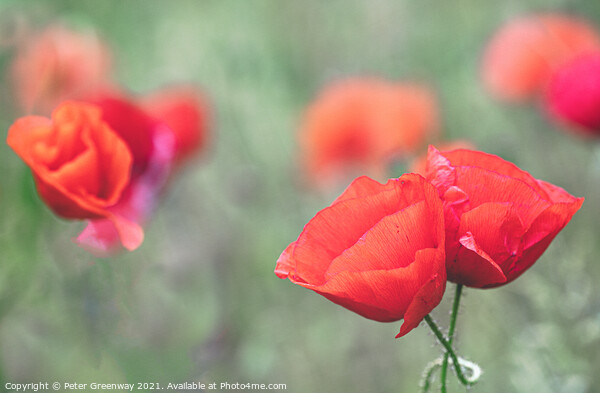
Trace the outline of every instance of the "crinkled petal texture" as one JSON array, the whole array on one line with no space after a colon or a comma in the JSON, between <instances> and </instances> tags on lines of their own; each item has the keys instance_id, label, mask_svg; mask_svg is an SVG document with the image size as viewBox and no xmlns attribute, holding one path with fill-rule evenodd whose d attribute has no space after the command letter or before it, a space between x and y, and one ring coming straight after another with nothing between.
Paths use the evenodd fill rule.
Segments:
<instances>
[{"instance_id":1,"label":"crinkled petal texture","mask_svg":"<svg viewBox=\"0 0 600 393\"><path fill-rule=\"evenodd\" d=\"M473 287L486 288L496 287L513 281L534 264L557 234L567 224L583 203L583 198L576 198L557 186L536 179L513 164L493 155L464 149L441 152L430 145L428 159L427 177L438 190L443 201L446 226L446 261L448 280Z\"/></svg>"},{"instance_id":2,"label":"crinkled petal texture","mask_svg":"<svg viewBox=\"0 0 600 393\"><path fill-rule=\"evenodd\" d=\"M544 90L552 73L564 64L583 54L600 49L600 35L584 20L568 15L547 13L533 15L512 20L497 31L490 41L483 56L482 73L483 81L490 92L499 98L509 101L522 101L533 97Z\"/></svg>"},{"instance_id":3,"label":"crinkled petal texture","mask_svg":"<svg viewBox=\"0 0 600 393\"><path fill-rule=\"evenodd\" d=\"M545 106L552 118L565 125L570 129L580 131L584 134L598 136L600 135L600 50L585 56L581 56L564 66L553 75L546 93L546 102Z\"/></svg>"},{"instance_id":4,"label":"crinkled petal texture","mask_svg":"<svg viewBox=\"0 0 600 393\"><path fill-rule=\"evenodd\" d=\"M114 206L119 202L130 181L130 176L133 160L129 148L114 130L102 120L100 108L85 103L75 102L65 102L52 113L52 119L34 116L25 117L16 121L9 130L7 143L25 162L33 172L39 194L46 204L59 216L74 219L105 219L112 223L119 238L127 249L135 249L143 240L143 233L139 225L113 210Z\"/></svg>"},{"instance_id":5,"label":"crinkled petal texture","mask_svg":"<svg viewBox=\"0 0 600 393\"><path fill-rule=\"evenodd\" d=\"M442 204L435 188L419 175L408 174L381 184L367 177L357 178L332 205L319 212L305 227L298 239L289 245L277 261L275 272L279 278L289 278L292 282L313 290L334 302L369 319L385 322L405 319L397 337L404 335L417 326L428 313L439 304L444 293L446 278L444 248L444 225Z\"/></svg>"},{"instance_id":6,"label":"crinkled petal texture","mask_svg":"<svg viewBox=\"0 0 600 393\"><path fill-rule=\"evenodd\" d=\"M437 127L437 106L434 96L428 88L416 84L406 83L393 83L377 79L352 79L334 84L326 88L308 109L299 133L299 140L302 148L303 162L310 176L315 179L326 178L358 168L376 175L380 175L391 158L410 152L418 148Z\"/></svg>"},{"instance_id":7,"label":"crinkled petal texture","mask_svg":"<svg viewBox=\"0 0 600 393\"><path fill-rule=\"evenodd\" d=\"M426 177L427 169L427 149L423 153L414 158L410 166L409 171L411 173L416 173ZM438 149L442 150L469 149L474 149L475 145L471 141L464 139L458 139L460 140L446 141L438 145Z\"/></svg>"},{"instance_id":8,"label":"crinkled petal texture","mask_svg":"<svg viewBox=\"0 0 600 393\"><path fill-rule=\"evenodd\" d=\"M131 100L114 93L107 93L92 100L102 109L102 116L104 120L122 139L132 153L133 161L131 179L117 203L112 207L112 211L142 226L150 217L164 188L166 182L172 171L175 151L175 139L173 131L166 125L143 110ZM107 256L112 254L120 248L121 244L117 229L112 221L104 219L89 220L88 225L76 240L82 247L99 256Z\"/></svg>"}]
</instances>

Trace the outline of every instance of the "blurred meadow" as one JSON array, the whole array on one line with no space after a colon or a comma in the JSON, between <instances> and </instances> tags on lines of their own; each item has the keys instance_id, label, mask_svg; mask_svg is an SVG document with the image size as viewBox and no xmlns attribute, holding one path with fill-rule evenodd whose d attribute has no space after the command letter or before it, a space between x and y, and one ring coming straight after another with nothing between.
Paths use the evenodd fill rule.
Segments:
<instances>
[{"instance_id":1,"label":"blurred meadow","mask_svg":"<svg viewBox=\"0 0 600 393\"><path fill-rule=\"evenodd\" d=\"M440 110L440 136L447 140L467 139L481 150L503 157L536 176L586 199L583 206L531 270L511 284L492 290L466 289L458 321L457 352L484 368L484 375L472 392L532 392L593 393L600 389L600 141L572 135L550 121L532 104L518 106L497 101L483 90L479 74L481 55L488 39L501 24L512 17L538 11L561 11L583 16L600 30L600 2L581 0L436 1L432 0L234 1L0 0L0 127L4 133L21 113L15 105L7 71L14 53L9 41L27 26L41 27L58 22L95 29L114 51L115 79L130 91L141 94L177 81L198 83L211 103L212 117L208 146L173 180L145 231L146 238L140 249L110 258L96 258L71 241L85 224L56 217L37 196L30 170L4 142L0 146L0 378L4 382L192 382L285 383L289 392L416 392L424 366L442 352L425 324L400 339L394 339L401 324L369 321L273 274L276 259L314 214L331 203L350 181L319 188L310 187L301 169L296 134L305 108L326 84L344 77L369 76L426 83L435 90ZM453 285L449 284L445 299L432 315L446 327ZM400 161L391 176L399 176L409 165ZM451 377L451 391L464 391Z\"/></svg>"}]
</instances>

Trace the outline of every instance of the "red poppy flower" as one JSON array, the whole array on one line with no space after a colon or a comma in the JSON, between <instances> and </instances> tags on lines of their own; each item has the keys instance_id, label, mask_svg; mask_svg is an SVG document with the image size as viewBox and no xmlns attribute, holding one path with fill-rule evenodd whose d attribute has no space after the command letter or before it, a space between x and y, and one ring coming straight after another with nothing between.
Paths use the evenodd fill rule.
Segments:
<instances>
[{"instance_id":1,"label":"red poppy flower","mask_svg":"<svg viewBox=\"0 0 600 393\"><path fill-rule=\"evenodd\" d=\"M173 132L175 139L175 157L178 164L186 160L199 150L204 147L208 139L209 113L207 100L195 88L187 86L179 86L159 90L142 99L142 105L145 110L166 124Z\"/></svg>"},{"instance_id":2,"label":"red poppy flower","mask_svg":"<svg viewBox=\"0 0 600 393\"><path fill-rule=\"evenodd\" d=\"M100 108L103 119L124 142L130 151L132 156L131 178L121 197L112 209L132 221L142 225L147 221L155 207L162 192L165 184L172 171L175 151L175 138L172 130L160 120L143 110L134 102L116 93L104 93L89 100ZM91 220L86 228L77 239L78 243L85 248L99 255L106 255L115 251L120 244L116 229L110 220Z\"/></svg>"},{"instance_id":3,"label":"red poppy flower","mask_svg":"<svg viewBox=\"0 0 600 393\"><path fill-rule=\"evenodd\" d=\"M569 15L553 14L549 13L524 17L510 21L504 26L492 37L483 57L482 74L483 80L487 88L497 97L510 101L522 101L540 93L546 86L552 73L559 67L580 55L600 49L600 36L592 27L583 20Z\"/></svg>"},{"instance_id":4,"label":"red poppy flower","mask_svg":"<svg viewBox=\"0 0 600 393\"><path fill-rule=\"evenodd\" d=\"M385 184L381 184L367 177L358 178L328 207L318 213L305 227L298 239L289 245L278 259L275 272L279 278L288 278L294 283L313 290L334 302L369 319L384 322L405 319L397 337L404 335L417 326L424 317L440 303L445 287L446 275L444 263L444 226L442 205L436 190L423 177L413 174L407 174L397 179L391 179Z\"/></svg>"},{"instance_id":5,"label":"red poppy flower","mask_svg":"<svg viewBox=\"0 0 600 393\"><path fill-rule=\"evenodd\" d=\"M38 34L31 37L18 47L14 61L11 68L11 81L13 82L17 99L22 108L29 113L34 112L48 114L64 100L76 99L81 95L105 80L110 67L110 53L106 46L91 32L76 32L59 25L53 26Z\"/></svg>"},{"instance_id":6,"label":"red poppy flower","mask_svg":"<svg viewBox=\"0 0 600 393\"><path fill-rule=\"evenodd\" d=\"M199 148L206 128L205 103L196 91L189 87L182 87L175 89L159 91L138 103L118 93L106 91L87 99L101 108L103 118L125 142L131 151L133 159L131 181L114 209L124 216L141 225L148 221L166 185L176 166L180 164ZM76 240L80 245L98 255L109 255L118 249L120 242L113 224L107 220L92 220Z\"/></svg>"},{"instance_id":7,"label":"red poppy flower","mask_svg":"<svg viewBox=\"0 0 600 393\"><path fill-rule=\"evenodd\" d=\"M410 84L392 83L376 79L355 79L337 83L325 89L307 111L299 136L304 162L310 175L316 179L328 177L357 167L363 172L367 171L375 175L381 175L391 159L417 148L436 127L437 117L437 109L433 95L426 87Z\"/></svg>"},{"instance_id":8,"label":"red poppy flower","mask_svg":"<svg viewBox=\"0 0 600 393\"><path fill-rule=\"evenodd\" d=\"M33 172L39 194L47 205L58 215L66 218L85 219L103 219L111 223L124 246L129 249L135 249L143 240L143 233L139 225L113 209L120 200L130 181L130 175L133 159L128 147L118 135L102 120L100 108L85 103L67 102L58 107L53 113L51 120L43 117L30 116L19 119L10 127L7 140L8 145L23 159Z\"/></svg>"},{"instance_id":9,"label":"red poppy flower","mask_svg":"<svg viewBox=\"0 0 600 393\"><path fill-rule=\"evenodd\" d=\"M557 71L553 76L550 82L546 97L546 108L552 117L559 122L564 124L571 129L578 130L585 134L592 135L600 135L600 51L577 58Z\"/></svg>"},{"instance_id":10,"label":"red poppy flower","mask_svg":"<svg viewBox=\"0 0 600 393\"><path fill-rule=\"evenodd\" d=\"M448 279L454 282L480 288L490 288L506 284L514 280L532 266L581 206L583 199L574 197L559 187L534 178L526 172L496 156L477 151L463 150L441 152L430 146L427 177L438 190L444 204L446 232L446 263Z\"/></svg>"}]
</instances>

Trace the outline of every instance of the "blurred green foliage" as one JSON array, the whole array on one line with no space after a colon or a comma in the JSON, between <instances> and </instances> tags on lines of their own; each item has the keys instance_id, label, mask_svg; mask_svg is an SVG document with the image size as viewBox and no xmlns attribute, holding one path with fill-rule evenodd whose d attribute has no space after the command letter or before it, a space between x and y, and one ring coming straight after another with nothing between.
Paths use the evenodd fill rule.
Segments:
<instances>
[{"instance_id":1,"label":"blurred green foliage","mask_svg":"<svg viewBox=\"0 0 600 393\"><path fill-rule=\"evenodd\" d=\"M289 392L416 392L422 369L441 352L425 325L399 340L393 339L401 323L381 324L361 318L304 289L275 277L273 271L278 254L299 235L303 225L320 209L328 205L345 185L322 191L308 190L296 158L295 132L304 107L325 83L344 76L367 75L428 82L438 93L445 139L471 139L480 149L500 156L586 200L583 207L529 273L504 288L489 290L467 289L459 318L457 344L461 355L478 362L486 372L474 392L600 392L600 241L600 144L565 133L540 115L535 105L515 107L494 101L482 90L478 73L481 51L492 32L507 18L539 10L567 11L585 16L600 29L600 2L581 0L435 1L361 1L109 0L1 1L0 6L0 34L9 34L21 17L40 27L58 21L94 27L115 51L117 79L132 91L142 93L172 82L198 82L212 101L214 118L211 146L174 181L146 232L146 241L139 250L109 259L96 259L70 241L84 224L59 220L38 200L28 168L2 143L0 153L0 377L9 382L57 381L86 383L215 381L285 383ZM0 90L0 128L5 131L19 114L12 102L10 84L5 75ZM0 71L4 74L11 57L11 47L0 51ZM447 325L448 298L432 314Z\"/></svg>"}]
</instances>

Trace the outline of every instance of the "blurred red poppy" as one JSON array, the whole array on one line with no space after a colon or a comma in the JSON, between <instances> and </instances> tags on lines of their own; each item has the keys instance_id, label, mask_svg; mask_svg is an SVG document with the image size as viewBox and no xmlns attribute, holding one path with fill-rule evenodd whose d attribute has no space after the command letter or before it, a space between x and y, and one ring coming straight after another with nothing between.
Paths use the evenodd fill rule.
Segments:
<instances>
[{"instance_id":1,"label":"blurred red poppy","mask_svg":"<svg viewBox=\"0 0 600 393\"><path fill-rule=\"evenodd\" d=\"M120 187L103 206L102 214L88 208L81 210L81 202L68 195L55 183L43 178L36 180L42 197L57 214L67 218L90 219L88 225L76 240L80 245L99 255L109 255L122 245L131 250L139 246L144 236L140 226L148 220L164 187L173 170L203 146L207 131L207 102L193 87L187 86L165 89L140 100L134 100L114 89L108 87L109 51L91 32L78 32L56 25L29 39L19 46L12 67L12 77L19 102L27 111L48 112L65 99L79 101L56 111L55 115L67 113L93 113L93 115L72 115L79 123L64 116L56 117L53 122L37 117L27 117L17 121L13 127L13 148L30 166L47 156L57 155L63 161L52 163L51 171L78 170L76 177L68 179L72 188L88 194L86 182L99 182L102 194L108 192L103 176L115 182L114 173L100 168L101 173L85 178L84 172L93 168L77 166L63 160L71 159L78 163L84 147L95 141L77 141L96 131L69 131L72 123L83 129L89 126L109 130L124 147L128 157L127 180L119 183ZM135 238L127 238L122 221L129 223L135 228ZM40 135L47 139L34 147L27 147L23 140L29 141ZM38 131L38 124L45 124L54 131ZM51 154L39 149L47 145L51 146ZM33 169L37 179L40 169L38 164ZM76 181L83 182L80 188Z\"/></svg>"},{"instance_id":2,"label":"blurred red poppy","mask_svg":"<svg viewBox=\"0 0 600 393\"><path fill-rule=\"evenodd\" d=\"M80 95L89 91L99 84L104 83L110 68L110 52L104 43L90 31L74 31L60 25L53 25L40 33L31 36L17 47L17 52L11 67L11 80L13 84L17 100L23 110L28 113L39 113L48 114L64 100L78 99Z\"/></svg>"},{"instance_id":3,"label":"blurred red poppy","mask_svg":"<svg viewBox=\"0 0 600 393\"><path fill-rule=\"evenodd\" d=\"M208 139L209 120L209 105L204 96L196 89L190 86L178 86L161 89L142 98L142 105L145 110L165 123L173 132L175 139L175 156L177 164L183 162L205 147Z\"/></svg>"},{"instance_id":4,"label":"blurred red poppy","mask_svg":"<svg viewBox=\"0 0 600 393\"><path fill-rule=\"evenodd\" d=\"M109 125L124 142L130 151L132 156L131 178L121 197L112 209L132 221L142 225L149 219L163 190L165 183L172 172L175 153L175 138L171 129L160 120L143 110L132 100L118 93L112 93L105 92L88 100L96 105L101 111L103 120ZM87 226L77 239L78 243L85 248L98 255L107 255L119 248L119 238L116 230L110 220L90 220Z\"/></svg>"},{"instance_id":5,"label":"blurred red poppy","mask_svg":"<svg viewBox=\"0 0 600 393\"><path fill-rule=\"evenodd\" d=\"M576 198L557 186L536 179L526 172L496 156L471 150L458 150L441 152L430 146L427 177L438 190L444 204L446 233L446 263L448 279L454 282L480 288L489 288L507 284L518 277L534 264L555 237L583 204L583 198Z\"/></svg>"},{"instance_id":6,"label":"blurred red poppy","mask_svg":"<svg viewBox=\"0 0 600 393\"><path fill-rule=\"evenodd\" d=\"M178 165L191 156L203 146L202 142L207 129L206 102L193 87L182 86L176 89L167 89L156 92L146 99L142 98L139 103L117 92L105 91L87 99L101 108L103 118L125 142L131 151L133 159L131 180L121 199L114 207L120 214L141 225L145 224L151 216L164 190L166 184ZM119 239L112 223L106 220L92 220L77 239L80 245L99 255L111 254L119 245Z\"/></svg>"},{"instance_id":7,"label":"blurred red poppy","mask_svg":"<svg viewBox=\"0 0 600 393\"><path fill-rule=\"evenodd\" d=\"M491 39L483 56L482 73L483 81L491 93L502 99L509 101L523 101L541 93L546 86L552 73L565 63L583 54L600 49L600 35L585 20L569 15L549 13L527 16L511 20L497 31Z\"/></svg>"},{"instance_id":8,"label":"blurred red poppy","mask_svg":"<svg viewBox=\"0 0 600 393\"><path fill-rule=\"evenodd\" d=\"M304 228L298 239L289 245L278 259L275 272L279 278L288 278L294 283L313 290L334 302L369 319L385 322L405 319L397 337L403 336L418 325L423 318L441 301L445 289L446 275L444 261L444 225L442 204L435 188L419 175L407 174L397 179L391 179L385 184L381 184L367 177L358 178L328 207L319 212Z\"/></svg>"},{"instance_id":9,"label":"blurred red poppy","mask_svg":"<svg viewBox=\"0 0 600 393\"><path fill-rule=\"evenodd\" d=\"M79 245L100 256L110 255L122 245L131 251L140 245L143 237L141 226L149 219L163 190L177 163L188 157L200 146L198 133L205 130L204 118L195 115L205 110L195 96L182 94L168 95L163 102L159 92L152 98L161 105L155 114L143 108L133 100L117 92L104 90L86 98L85 102L71 102L60 106L53 115L53 120L32 116L20 119L11 127L8 143L34 171L39 192L46 203L59 215L66 218L89 219L88 225L77 238ZM114 168L101 166L122 162L128 165L117 167L122 172L116 172ZM96 205L85 202L93 197L102 199ZM110 141L106 143L104 135L110 135ZM99 148L104 156L97 157ZM172 119L181 113L182 118ZM60 181L66 181L69 189Z\"/></svg>"},{"instance_id":10,"label":"blurred red poppy","mask_svg":"<svg viewBox=\"0 0 600 393\"><path fill-rule=\"evenodd\" d=\"M377 79L352 79L333 84L325 89L307 110L299 135L304 165L313 179L321 179L356 169L377 176L384 174L386 166L394 158L413 151L425 141L429 134L435 131L437 124L437 108L433 94L425 87L414 84L393 83Z\"/></svg>"},{"instance_id":11,"label":"blurred red poppy","mask_svg":"<svg viewBox=\"0 0 600 393\"><path fill-rule=\"evenodd\" d=\"M551 116L559 122L574 130L578 130L587 135L600 135L600 51L578 57L555 72L550 82L546 97L546 108Z\"/></svg>"},{"instance_id":12,"label":"blurred red poppy","mask_svg":"<svg viewBox=\"0 0 600 393\"><path fill-rule=\"evenodd\" d=\"M143 233L139 225L113 209L120 200L130 181L130 175L133 159L128 147L122 139L104 122L99 108L88 104L75 102L65 102L54 111L51 119L35 116L29 116L19 119L10 127L7 140L8 145L20 156L31 169L34 175L38 191L45 203L58 215L66 218L85 219L103 219L110 223L115 229L116 234L127 249L135 249L143 240Z\"/></svg>"}]
</instances>

